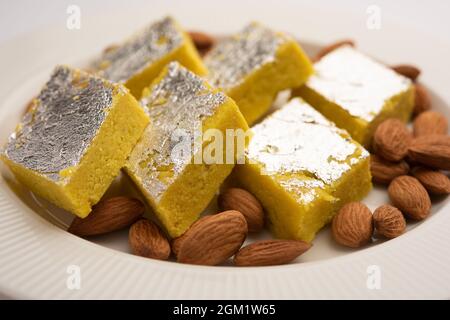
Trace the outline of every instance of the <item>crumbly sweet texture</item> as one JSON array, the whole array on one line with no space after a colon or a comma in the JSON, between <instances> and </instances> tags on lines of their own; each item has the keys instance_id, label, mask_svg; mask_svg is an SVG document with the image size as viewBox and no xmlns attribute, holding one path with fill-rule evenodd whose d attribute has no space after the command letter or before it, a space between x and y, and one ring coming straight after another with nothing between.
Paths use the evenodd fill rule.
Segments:
<instances>
[{"instance_id":1,"label":"crumbly sweet texture","mask_svg":"<svg viewBox=\"0 0 450 320\"><path fill-rule=\"evenodd\" d=\"M139 138L149 121L148 117L138 103L123 86L114 84L81 71L59 65L35 101L32 108L24 117L14 133L10 137L0 157L10 168L18 180L36 194L65 209L81 217L85 217L90 213L92 205L98 202L124 164L132 148Z\"/></svg>"},{"instance_id":2,"label":"crumbly sweet texture","mask_svg":"<svg viewBox=\"0 0 450 320\"><path fill-rule=\"evenodd\" d=\"M227 129L238 129L247 130L248 126L234 101L218 90L212 88L202 79L175 62L171 62L145 93L140 103L146 107L152 121L131 154L125 170L140 189L171 237L176 237L184 233L189 226L196 220L214 196L220 185L233 169L237 154L228 165L217 162L205 162L201 156L207 149L211 142L194 139L199 135L209 129L216 129L219 134L225 136ZM225 155L226 142L222 150ZM236 145L239 142L234 137Z\"/></svg>"},{"instance_id":3,"label":"crumbly sweet texture","mask_svg":"<svg viewBox=\"0 0 450 320\"><path fill-rule=\"evenodd\" d=\"M286 34L275 32L256 23L252 23L241 32L229 38L218 43L204 58L204 62L209 72L207 78L212 85L222 89L228 95L235 100L245 118L250 125L262 117L269 109L278 92L302 85L313 72L312 64L297 42Z\"/></svg>"},{"instance_id":4,"label":"crumbly sweet texture","mask_svg":"<svg viewBox=\"0 0 450 320\"><path fill-rule=\"evenodd\" d=\"M314 65L315 73L304 86L294 91L294 95L299 95L339 127L347 130L354 139L365 146L369 146L376 127L387 118L398 118L405 122L409 120L414 104L414 87L411 81L383 65L366 56L349 46L343 46L326 55Z\"/></svg>"},{"instance_id":5,"label":"crumbly sweet texture","mask_svg":"<svg viewBox=\"0 0 450 320\"><path fill-rule=\"evenodd\" d=\"M260 200L268 215L270 228L277 238L311 241L319 230L330 221L339 208L351 201L361 200L371 189L371 179L369 167L369 154L364 148L350 138L347 132L338 128L310 106L298 98L294 98L283 107L252 128L253 137L246 152L246 164L236 166L234 176L240 184L252 193Z\"/></svg>"},{"instance_id":6,"label":"crumbly sweet texture","mask_svg":"<svg viewBox=\"0 0 450 320\"><path fill-rule=\"evenodd\" d=\"M105 52L98 60L93 63L92 68L102 77L114 82L123 83L138 100L141 96L142 90L150 85L153 80L157 77L165 65L172 61L177 61L190 70L197 74L202 75L206 74L206 70L197 51L194 46L189 36L184 32L176 21L172 17L167 17L162 20L154 23L135 35L127 41L121 45Z\"/></svg>"}]
</instances>

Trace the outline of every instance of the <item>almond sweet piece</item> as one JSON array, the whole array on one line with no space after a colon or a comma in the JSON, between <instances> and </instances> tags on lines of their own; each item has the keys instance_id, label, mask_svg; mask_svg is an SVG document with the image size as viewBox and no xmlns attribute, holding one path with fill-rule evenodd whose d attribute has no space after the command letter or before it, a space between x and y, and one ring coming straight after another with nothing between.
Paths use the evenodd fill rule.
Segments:
<instances>
[{"instance_id":1,"label":"almond sweet piece","mask_svg":"<svg viewBox=\"0 0 450 320\"><path fill-rule=\"evenodd\" d=\"M408 147L412 137L407 127L401 120L395 119L387 119L378 126L374 134L373 141L373 148L376 154L387 160L396 162L402 160L406 155L408 151Z\"/></svg>"},{"instance_id":2,"label":"almond sweet piece","mask_svg":"<svg viewBox=\"0 0 450 320\"><path fill-rule=\"evenodd\" d=\"M414 177L416 177L430 194L441 195L445 195L450 194L450 179L442 172L422 167L414 168L412 172Z\"/></svg>"},{"instance_id":3,"label":"almond sweet piece","mask_svg":"<svg viewBox=\"0 0 450 320\"><path fill-rule=\"evenodd\" d=\"M416 85L415 83L415 103L413 111L413 115L416 116L423 112L430 110L432 106L430 97L429 96L427 89L422 85L417 83Z\"/></svg>"},{"instance_id":4,"label":"almond sweet piece","mask_svg":"<svg viewBox=\"0 0 450 320\"><path fill-rule=\"evenodd\" d=\"M124 228L130 225L139 219L144 212L145 208L143 203L139 199L123 196L119 196L100 201L94 206L91 213L85 218L75 217L67 231L69 232L82 237L104 234Z\"/></svg>"},{"instance_id":5,"label":"almond sweet piece","mask_svg":"<svg viewBox=\"0 0 450 320\"><path fill-rule=\"evenodd\" d=\"M450 136L444 135L426 135L413 139L409 146L408 151L408 158L414 162L419 163L432 168L444 170L450 170Z\"/></svg>"},{"instance_id":6,"label":"almond sweet piece","mask_svg":"<svg viewBox=\"0 0 450 320\"><path fill-rule=\"evenodd\" d=\"M129 234L129 244L133 254L144 257L162 260L166 260L170 255L171 251L169 243L165 235L155 223L146 219L141 219L136 222L130 227Z\"/></svg>"},{"instance_id":7,"label":"almond sweet piece","mask_svg":"<svg viewBox=\"0 0 450 320\"><path fill-rule=\"evenodd\" d=\"M236 254L233 260L236 266L263 266L280 265L289 263L308 250L312 245L304 241L288 240L261 240L263 241L258 241L244 247Z\"/></svg>"},{"instance_id":8,"label":"almond sweet piece","mask_svg":"<svg viewBox=\"0 0 450 320\"><path fill-rule=\"evenodd\" d=\"M339 210L339 211L333 219L332 224L332 233L335 240L340 244L348 247L357 248L362 246L370 242L373 232L373 223L372 214L368 207L362 203L358 202L353 202L347 204Z\"/></svg>"},{"instance_id":9,"label":"almond sweet piece","mask_svg":"<svg viewBox=\"0 0 450 320\"><path fill-rule=\"evenodd\" d=\"M409 176L401 176L394 179L388 187L388 193L393 205L399 209L402 213L415 220L423 220L429 215L431 208L431 200L426 190L416 178Z\"/></svg>"},{"instance_id":10,"label":"almond sweet piece","mask_svg":"<svg viewBox=\"0 0 450 320\"><path fill-rule=\"evenodd\" d=\"M313 59L313 62L315 62L319 60L324 56L342 46L347 45L354 47L355 47L355 43L353 40L349 39L345 39L343 40L337 41L322 48Z\"/></svg>"},{"instance_id":11,"label":"almond sweet piece","mask_svg":"<svg viewBox=\"0 0 450 320\"><path fill-rule=\"evenodd\" d=\"M232 256L238 251L245 239L248 231L246 221L243 215L239 211L230 210L215 215L205 216L194 223L179 239L177 251L177 262L202 265L216 265L222 263Z\"/></svg>"},{"instance_id":12,"label":"almond sweet piece","mask_svg":"<svg viewBox=\"0 0 450 320\"><path fill-rule=\"evenodd\" d=\"M247 222L249 232L252 233L261 231L264 225L264 212L262 207L260 203L252 194L247 191L243 189L237 188L229 188L218 197L218 204L220 209L224 211L229 210L234 210L238 211L243 214Z\"/></svg>"},{"instance_id":13,"label":"almond sweet piece","mask_svg":"<svg viewBox=\"0 0 450 320\"><path fill-rule=\"evenodd\" d=\"M420 69L412 65L404 64L399 64L401 65L396 65L391 67L393 70L399 74L404 76L415 82L421 73Z\"/></svg>"},{"instance_id":14,"label":"almond sweet piece","mask_svg":"<svg viewBox=\"0 0 450 320\"><path fill-rule=\"evenodd\" d=\"M413 131L415 138L420 136L437 134L446 135L448 131L448 122L445 116L439 112L431 111L425 111L416 117L413 123Z\"/></svg>"},{"instance_id":15,"label":"almond sweet piece","mask_svg":"<svg viewBox=\"0 0 450 320\"><path fill-rule=\"evenodd\" d=\"M377 183L382 184L388 184L395 178L399 176L408 174L410 168L407 162L403 161L399 162L391 162L384 159L376 155L372 154L370 157L370 168L372 176L372 180Z\"/></svg>"},{"instance_id":16,"label":"almond sweet piece","mask_svg":"<svg viewBox=\"0 0 450 320\"><path fill-rule=\"evenodd\" d=\"M373 215L374 225L377 233L385 237L390 239L395 238L399 236L405 232L406 226L406 221L401 211L394 207L390 205L383 205L375 210Z\"/></svg>"}]
</instances>

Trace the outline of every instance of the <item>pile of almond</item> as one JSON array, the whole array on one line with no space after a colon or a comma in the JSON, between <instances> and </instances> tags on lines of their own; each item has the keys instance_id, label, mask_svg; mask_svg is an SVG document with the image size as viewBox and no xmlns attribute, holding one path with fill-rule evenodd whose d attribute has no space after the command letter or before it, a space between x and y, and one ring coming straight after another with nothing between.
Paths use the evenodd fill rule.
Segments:
<instances>
[{"instance_id":1,"label":"pile of almond","mask_svg":"<svg viewBox=\"0 0 450 320\"><path fill-rule=\"evenodd\" d=\"M225 263L234 256L233 263L238 266L262 266L286 264L292 261L310 248L310 244L302 241L288 240L271 240L257 241L242 247L248 233L258 233L264 228L264 211L258 200L251 194L243 189L235 188L228 188L218 198L219 209L224 210L217 214L204 216L197 221L181 236L171 241L157 224L150 220L143 217L145 209L143 203L138 199L126 197L115 197L104 200L95 205L89 216L85 219L75 218L67 231L80 236L87 237L107 233L129 227L129 245L133 254L149 258L164 260L169 259L172 254L177 262L202 265L216 265Z\"/></svg>"},{"instance_id":2,"label":"pile of almond","mask_svg":"<svg viewBox=\"0 0 450 320\"><path fill-rule=\"evenodd\" d=\"M450 194L450 180L445 170L450 170L450 138L448 134L448 122L444 115L435 111L431 111L431 101L425 87L419 84L415 83L416 93L416 101L413 113L414 117L411 130L402 121L395 119L387 119L378 126L373 137L371 161L371 170L372 178L375 183L387 186L387 190L391 201L391 205L384 205L375 210L373 214L363 203L352 203L343 207L335 217L332 224L333 236L338 243L350 247L359 247L371 241L374 229L378 235L391 239L403 234L406 228L406 222L405 218L413 220L423 220L429 216L432 205L432 197L441 197ZM420 70L414 66L404 65L391 67L395 71L415 81L420 74Z\"/></svg>"}]
</instances>

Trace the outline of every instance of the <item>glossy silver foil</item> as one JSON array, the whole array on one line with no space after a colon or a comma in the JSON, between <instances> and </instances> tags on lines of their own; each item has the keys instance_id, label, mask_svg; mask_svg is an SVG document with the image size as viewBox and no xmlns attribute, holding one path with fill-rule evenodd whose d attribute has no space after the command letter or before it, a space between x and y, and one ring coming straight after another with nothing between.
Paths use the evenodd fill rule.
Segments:
<instances>
[{"instance_id":1,"label":"glossy silver foil","mask_svg":"<svg viewBox=\"0 0 450 320\"><path fill-rule=\"evenodd\" d=\"M168 71L164 78L152 88L148 95L142 98L141 103L146 108L151 120L142 137L130 155L127 169L144 190L157 202L168 188L178 177L182 172L187 164L191 163L192 155L197 153L200 146L195 140L201 132L202 121L215 113L216 109L225 102L226 96L220 92L215 92L206 86L204 80L181 66L176 62L171 62L168 67ZM178 152L184 150L189 152Z\"/></svg>"},{"instance_id":2,"label":"glossy silver foil","mask_svg":"<svg viewBox=\"0 0 450 320\"><path fill-rule=\"evenodd\" d=\"M226 91L242 83L243 79L252 72L275 60L276 53L279 46L290 39L286 36L275 32L256 23L252 23L246 27L240 33L225 39L217 44L204 58L204 62L209 72L207 78L210 83L215 86L223 89Z\"/></svg>"},{"instance_id":3,"label":"glossy silver foil","mask_svg":"<svg viewBox=\"0 0 450 320\"><path fill-rule=\"evenodd\" d=\"M247 158L263 166L264 174L272 176L289 192L300 193L300 197L303 202L311 201L315 195L315 188L322 189L340 179L343 174L351 169L351 165L369 156L368 152L359 145L351 141L347 133L330 122L314 109L299 98L294 98L283 107L252 128L254 135L250 143L247 153ZM301 193L300 190L309 190L308 193ZM357 161L350 161L357 158Z\"/></svg>"},{"instance_id":4,"label":"glossy silver foil","mask_svg":"<svg viewBox=\"0 0 450 320\"><path fill-rule=\"evenodd\" d=\"M7 144L4 149L5 155L14 162L56 181L62 180L58 172L64 169L77 165L99 130L105 118L112 103L114 86L102 79L65 66L57 66L51 77L35 101L35 109L27 113L24 117L16 132L11 135Z\"/></svg>"},{"instance_id":5,"label":"glossy silver foil","mask_svg":"<svg viewBox=\"0 0 450 320\"><path fill-rule=\"evenodd\" d=\"M130 79L134 75L142 71L183 44L183 34L177 27L176 23L172 18L168 17L151 25L141 31L124 43L116 48L104 52L101 58L93 63L92 69L97 70L99 75L111 81L123 83Z\"/></svg>"},{"instance_id":6,"label":"glossy silver foil","mask_svg":"<svg viewBox=\"0 0 450 320\"><path fill-rule=\"evenodd\" d=\"M328 100L338 105L347 111L353 116L360 118L368 122L372 121L381 111L389 99L408 90L412 84L410 80L398 74L385 66L362 54L350 46L344 46L337 49L325 56L318 62L314 65L315 73L307 82L307 86Z\"/></svg>"}]
</instances>

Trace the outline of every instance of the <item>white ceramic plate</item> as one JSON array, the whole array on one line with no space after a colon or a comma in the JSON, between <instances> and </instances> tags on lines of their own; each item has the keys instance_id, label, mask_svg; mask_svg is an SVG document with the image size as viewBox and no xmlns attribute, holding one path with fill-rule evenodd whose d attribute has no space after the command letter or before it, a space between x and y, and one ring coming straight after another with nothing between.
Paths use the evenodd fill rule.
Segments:
<instances>
[{"instance_id":1,"label":"white ceramic plate","mask_svg":"<svg viewBox=\"0 0 450 320\"><path fill-rule=\"evenodd\" d=\"M76 237L64 231L71 219L70 215L35 197L16 182L3 164L0 182L0 294L14 298L90 298L220 299L226 298L245 299L364 298L450 298L450 200L435 198L432 216L422 223L409 224L409 233L388 242L376 239L374 244L362 250L347 250L334 244L327 229L323 230L314 241L314 247L291 265L259 268L211 267L193 266L141 258L128 254L127 235L125 231L94 238L89 241ZM185 26L222 34L236 31L250 19L259 20L277 29L289 31L299 37L309 50L314 50L320 44L344 37L351 37L357 40L362 50L388 63L413 62L424 69L423 81L432 91L435 108L450 117L450 93L447 89L450 51L450 43L437 40L412 28L383 21L382 30L376 31L367 30L365 16L326 10L288 2L282 4L269 2L254 9L255 3L239 3L239 9L225 6L219 10L214 4L202 3L202 11L182 2L177 2L178 6L170 8L154 3L147 10L127 11L83 18L81 30L68 31L63 24L15 39L0 48L0 143L4 143L18 121L25 105L47 79L55 64L64 63L79 66L109 43L122 39L139 27L168 13L174 14ZM388 200L385 190L376 188L365 201L373 209ZM81 273L81 288L72 290L67 285L72 265L78 266ZM117 181L107 194L114 194L120 191L135 192L126 179ZM379 273L380 287L375 289L370 285ZM210 210L215 210L213 201Z\"/></svg>"}]
</instances>

